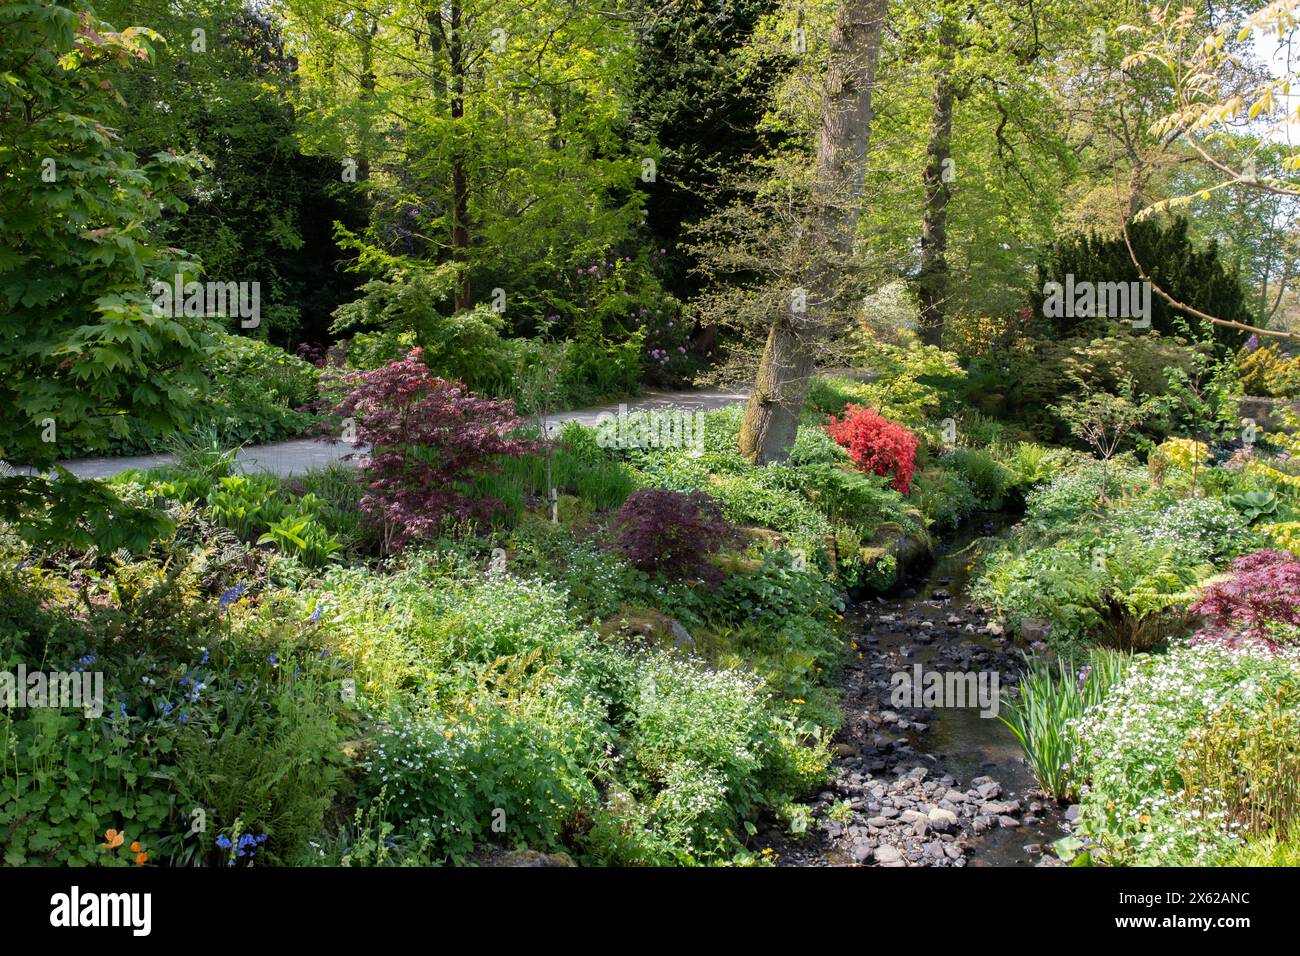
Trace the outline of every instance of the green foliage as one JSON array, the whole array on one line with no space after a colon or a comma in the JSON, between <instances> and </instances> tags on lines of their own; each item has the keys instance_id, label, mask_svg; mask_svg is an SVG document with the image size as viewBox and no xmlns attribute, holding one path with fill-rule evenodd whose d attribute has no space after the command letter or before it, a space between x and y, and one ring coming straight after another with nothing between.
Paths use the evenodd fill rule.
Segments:
<instances>
[{"instance_id":1,"label":"green foliage","mask_svg":"<svg viewBox=\"0 0 1300 956\"><path fill-rule=\"evenodd\" d=\"M1012 473L987 450L959 447L945 454L939 461L942 466L955 472L965 479L975 498L978 508L985 510L1001 510L1012 478Z\"/></svg>"},{"instance_id":2,"label":"green foliage","mask_svg":"<svg viewBox=\"0 0 1300 956\"><path fill-rule=\"evenodd\" d=\"M111 552L120 549L138 553L173 527L170 517L146 501L122 496L112 488L98 482L78 480L65 470L56 468L57 480L39 476L26 477L10 476L0 477L0 520L8 522L23 539L33 544L52 546L65 545L81 549L94 547Z\"/></svg>"},{"instance_id":3,"label":"green foliage","mask_svg":"<svg viewBox=\"0 0 1300 956\"><path fill-rule=\"evenodd\" d=\"M1051 640L1063 646L1093 638L1121 647L1138 649L1159 645L1185 625L1182 606L1190 602L1190 589L1233 558L1260 546L1239 512L1223 499L1172 497L1152 489L1144 472L1129 467L1113 468L1103 475L1101 463L1089 462L1062 473L1029 493L1025 519L1015 535L1000 549L989 555L973 592L979 601L1007 616L1015 625L1026 620L1044 620L1051 624ZM1098 503L1103 480L1111 489L1111 507L1104 508Z\"/></svg>"},{"instance_id":4,"label":"green foliage","mask_svg":"<svg viewBox=\"0 0 1300 956\"><path fill-rule=\"evenodd\" d=\"M233 445L270 442L300 435L317 419L304 408L316 399L318 370L303 360L265 342L238 335L216 334L207 353L207 370L212 379L197 397L190 423L184 433L173 433L140 422L127 433L112 436L107 448L115 454L137 454L170 450L176 441L193 441L195 435L215 446L227 448ZM65 453L75 455L104 450L88 444L72 443Z\"/></svg>"},{"instance_id":5,"label":"green foliage","mask_svg":"<svg viewBox=\"0 0 1300 956\"><path fill-rule=\"evenodd\" d=\"M1300 802L1300 717L1293 708L1300 695L1295 680L1272 688L1270 699L1252 701L1248 707L1230 703L1189 734L1177 763L1190 802L1201 807L1207 817L1224 808L1230 820L1248 836L1258 838L1273 834L1285 835L1296 828Z\"/></svg>"},{"instance_id":6,"label":"green foliage","mask_svg":"<svg viewBox=\"0 0 1300 956\"><path fill-rule=\"evenodd\" d=\"M1242 842L1238 824L1250 818L1250 802L1241 804L1238 773L1259 785L1257 809L1263 809L1294 786L1294 775L1287 781L1257 762L1258 758L1294 753L1295 664L1285 660L1203 645L1175 648L1165 655L1136 657L1123 680L1114 687L1103 705L1090 709L1076 726L1088 787L1082 797L1081 827L1099 846L1098 855L1109 861L1134 865L1202 865L1228 860ZM1228 789L1203 799L1188 799L1188 783ZM1258 743L1247 742L1243 727L1273 728ZM1217 759L1231 753L1248 762L1237 767ZM1214 753L1214 764L1200 771L1200 758ZM1280 724L1276 706L1279 699L1287 716ZM1216 741L1210 725L1226 735ZM1183 778L1183 769L1191 771L1191 781Z\"/></svg>"},{"instance_id":7,"label":"green foliage","mask_svg":"<svg viewBox=\"0 0 1300 956\"><path fill-rule=\"evenodd\" d=\"M227 694L220 709L211 714L209 732L180 734L173 783L179 808L200 807L215 818L218 828L246 824L250 832L268 834L267 848L256 861L267 865L303 863L311 858L311 847L343 781L340 726L329 702L340 699L338 688L309 679L282 682L263 696L256 693ZM174 852L192 864L223 862L220 848L187 846L183 836Z\"/></svg>"},{"instance_id":8,"label":"green foliage","mask_svg":"<svg viewBox=\"0 0 1300 956\"><path fill-rule=\"evenodd\" d=\"M864 381L838 376L819 376L812 380L806 400L808 406L828 415L842 415L847 404L854 403L873 408L887 419L916 427L953 410L953 394L965 375L954 356L935 347L912 342L905 345L894 345L869 338L861 348L860 361L875 373L873 379Z\"/></svg>"},{"instance_id":9,"label":"green foliage","mask_svg":"<svg viewBox=\"0 0 1300 956\"><path fill-rule=\"evenodd\" d=\"M336 156L308 156L300 136L302 116L295 114L288 95L298 78L295 62L286 47L280 19L273 11L249 8L238 0L208 0L199 7L181 8L165 0L94 0L95 13L116 24L146 24L160 34L149 70L119 68L113 78L121 97L110 123L128 149L142 153L165 147L203 157L203 176L184 189L185 215L169 217L162 225L167 244L185 249L200 262L209 278L260 282L262 323L251 333L285 347L323 340L332 308L353 294L356 278L336 265L342 256L331 227L334 222L355 223L366 215L361 203L338 188L339 166ZM207 43L201 54L193 49L195 27L204 29Z\"/></svg>"},{"instance_id":10,"label":"green foliage","mask_svg":"<svg viewBox=\"0 0 1300 956\"><path fill-rule=\"evenodd\" d=\"M90 720L79 714L43 708L31 710L17 719L8 713L0 716L0 745L7 757L0 779L0 836L4 836L4 863L9 866L62 864L79 865L125 864L125 859L109 855L99 845L107 828L123 829L151 850L158 846L172 812L167 783L151 776L160 758L173 745L167 737L154 741L120 735L108 719ZM5 669L13 671L20 659L5 655Z\"/></svg>"},{"instance_id":11,"label":"green foliage","mask_svg":"<svg viewBox=\"0 0 1300 956\"><path fill-rule=\"evenodd\" d=\"M1043 658L1034 659L1029 670L1018 683L1018 695L1002 704L1008 715L999 717L1011 730L1020 744L1040 786L1059 800L1076 800L1079 787L1084 780L1079 771L1078 743L1071 722L1082 716L1087 709L1101 704L1115 684L1121 679L1128 664L1128 656L1111 651L1094 650L1088 658L1089 664L1077 669L1071 660L1053 662Z\"/></svg>"},{"instance_id":12,"label":"green foliage","mask_svg":"<svg viewBox=\"0 0 1300 956\"><path fill-rule=\"evenodd\" d=\"M978 502L969 481L961 474L942 468L928 468L918 472L914 481L913 496L928 525L940 530L952 530L978 509Z\"/></svg>"},{"instance_id":13,"label":"green foliage","mask_svg":"<svg viewBox=\"0 0 1300 956\"><path fill-rule=\"evenodd\" d=\"M168 151L156 153L143 165L110 131L116 68L150 59L151 32L133 28L120 32L95 17L84 4L6 4L0 11L0 118L7 133L0 154L0 221L5 233L0 266L0 458L45 467L71 448L99 448L142 427L162 433L184 426L206 381L202 367L213 326L200 318L155 315L146 277L167 281L188 267L156 241L155 229L166 208L183 208L176 196L196 162Z\"/></svg>"},{"instance_id":14,"label":"green foliage","mask_svg":"<svg viewBox=\"0 0 1300 956\"><path fill-rule=\"evenodd\" d=\"M1188 236L1188 222L1184 219L1160 220L1151 218L1130 224L1130 232L1135 253L1148 275L1175 299L1211 316L1252 325L1252 318L1238 274L1221 260L1215 241L1199 249ZM1049 280L1064 283L1066 275L1073 274L1075 282L1137 282L1141 281L1123 238L1079 235L1055 242L1039 269L1038 282L1033 294L1035 314L1042 317L1043 287ZM1151 329L1163 335L1177 335L1185 329L1185 318L1156 295L1151 294ZM1063 317L1043 320L1060 338L1076 334L1079 321L1103 329L1104 319L1078 319ZM1213 336L1224 344L1234 345L1245 339L1245 333L1215 325Z\"/></svg>"}]
</instances>

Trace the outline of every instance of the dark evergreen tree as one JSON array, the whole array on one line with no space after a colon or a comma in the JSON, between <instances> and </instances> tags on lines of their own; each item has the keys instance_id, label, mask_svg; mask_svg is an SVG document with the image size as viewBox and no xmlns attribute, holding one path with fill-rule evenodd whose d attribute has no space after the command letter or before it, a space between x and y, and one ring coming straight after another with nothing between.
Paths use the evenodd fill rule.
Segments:
<instances>
[{"instance_id":1,"label":"dark evergreen tree","mask_svg":"<svg viewBox=\"0 0 1300 956\"><path fill-rule=\"evenodd\" d=\"M783 58L769 60L742 76L736 53L749 37L762 16L775 9L776 0L698 0L673 11L674 15L653 20L642 36L634 97L635 116L662 151L655 182L641 184L648 195L648 225L661 246L670 249L668 288L681 299L690 299L700 290L690 271L694 264L689 254L676 248L686 226L705 217L727 199L716 191L726 183L728 173L741 169L747 157L762 155L774 146L759 128L771 87L784 68Z\"/></svg>"},{"instance_id":2,"label":"dark evergreen tree","mask_svg":"<svg viewBox=\"0 0 1300 956\"><path fill-rule=\"evenodd\" d=\"M1150 279L1175 299L1214 317L1254 325L1254 318L1237 271L1222 260L1214 241L1198 248L1189 237L1187 220L1179 218L1164 221L1151 219L1129 225L1134 251ZM1104 334L1109 319L1101 316L1088 317L1044 316L1047 282L1065 283L1072 274L1074 283L1133 283L1141 281L1123 237L1106 237L1092 234L1072 236L1054 244L1038 267L1038 282L1033 292L1034 320L1038 328L1056 338ZM1184 325L1197 332L1205 323L1172 307L1153 291L1150 298L1151 327L1162 334L1177 335L1184 331ZM1214 325L1214 339L1227 347L1241 344L1249 333Z\"/></svg>"}]
</instances>

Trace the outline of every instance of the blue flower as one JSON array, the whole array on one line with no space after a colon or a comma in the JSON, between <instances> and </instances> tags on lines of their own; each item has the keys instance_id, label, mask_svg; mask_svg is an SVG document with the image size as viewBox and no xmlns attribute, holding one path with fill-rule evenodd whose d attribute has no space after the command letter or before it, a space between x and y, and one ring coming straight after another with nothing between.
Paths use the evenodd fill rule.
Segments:
<instances>
[{"instance_id":1,"label":"blue flower","mask_svg":"<svg viewBox=\"0 0 1300 956\"><path fill-rule=\"evenodd\" d=\"M217 835L216 842L216 846L224 850L230 848L232 844L229 838L224 834Z\"/></svg>"},{"instance_id":2,"label":"blue flower","mask_svg":"<svg viewBox=\"0 0 1300 956\"><path fill-rule=\"evenodd\" d=\"M240 599L247 589L245 584L241 583L226 590L219 598L219 613L224 614L231 605L235 603ZM205 650L205 661L206 659L206 648Z\"/></svg>"}]
</instances>

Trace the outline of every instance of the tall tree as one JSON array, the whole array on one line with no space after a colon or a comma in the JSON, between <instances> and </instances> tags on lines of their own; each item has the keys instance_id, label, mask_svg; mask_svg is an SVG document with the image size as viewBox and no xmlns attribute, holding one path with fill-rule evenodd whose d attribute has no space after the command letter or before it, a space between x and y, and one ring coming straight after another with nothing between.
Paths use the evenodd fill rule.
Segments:
<instances>
[{"instance_id":1,"label":"tall tree","mask_svg":"<svg viewBox=\"0 0 1300 956\"><path fill-rule=\"evenodd\" d=\"M939 53L934 75L933 103L923 179L925 196L920 239L920 265L917 278L920 302L919 331L922 342L938 346L942 338L948 274L947 251L947 216L953 167L951 146L955 90L952 73L952 62L956 47L955 27L950 16L943 10L937 30Z\"/></svg>"},{"instance_id":2,"label":"tall tree","mask_svg":"<svg viewBox=\"0 0 1300 956\"><path fill-rule=\"evenodd\" d=\"M560 315L559 332L568 332L582 311L583 290L610 261L631 259L646 210L639 187L644 163L655 155L631 121L629 99L636 40L630 11L526 0L359 0L342 6L332 0L279 0L287 17L286 33L300 64L295 99L306 148L337 160L366 158L356 171L369 177L355 184L373 203L368 228L349 242L368 271L426 276L454 312L504 297L505 320L514 332L528 333L549 315Z\"/></svg>"},{"instance_id":3,"label":"tall tree","mask_svg":"<svg viewBox=\"0 0 1300 956\"><path fill-rule=\"evenodd\" d=\"M128 65L147 70L152 54L147 29L116 27L97 18L84 2L0 5L0 229L6 240L0 247L0 459L44 467L60 457L60 445L96 446L141 424L164 431L185 425L195 397L207 383L203 370L211 327L200 317L157 313L150 293L152 280L168 281L187 268L183 258L157 240L158 221L168 207L184 208L177 195L197 164L190 158L161 150L143 161L123 146L109 125L119 94L113 78Z\"/></svg>"},{"instance_id":4,"label":"tall tree","mask_svg":"<svg viewBox=\"0 0 1300 956\"><path fill-rule=\"evenodd\" d=\"M829 38L829 63L824 77L815 162L806 213L791 256L803 273L805 285L791 290L788 306L780 310L772 322L754 382L740 434L740 450L751 460L762 465L784 459L794 439L816 354L817 340L825 333L827 316L840 292L838 279L852 253L862 201L875 72L886 15L886 0L841 0Z\"/></svg>"}]
</instances>

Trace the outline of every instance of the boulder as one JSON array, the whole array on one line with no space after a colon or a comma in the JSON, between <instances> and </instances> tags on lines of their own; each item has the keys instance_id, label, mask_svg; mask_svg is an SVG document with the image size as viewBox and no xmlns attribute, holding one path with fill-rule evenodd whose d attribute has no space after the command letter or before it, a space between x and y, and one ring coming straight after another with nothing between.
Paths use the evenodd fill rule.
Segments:
<instances>
[{"instance_id":1,"label":"boulder","mask_svg":"<svg viewBox=\"0 0 1300 956\"><path fill-rule=\"evenodd\" d=\"M600 625L599 631L602 636L608 639L620 637L689 653L696 651L696 643L684 626L673 618L654 609L635 607L625 607Z\"/></svg>"}]
</instances>

